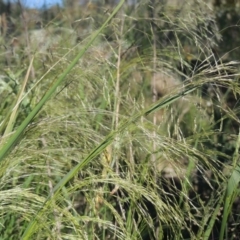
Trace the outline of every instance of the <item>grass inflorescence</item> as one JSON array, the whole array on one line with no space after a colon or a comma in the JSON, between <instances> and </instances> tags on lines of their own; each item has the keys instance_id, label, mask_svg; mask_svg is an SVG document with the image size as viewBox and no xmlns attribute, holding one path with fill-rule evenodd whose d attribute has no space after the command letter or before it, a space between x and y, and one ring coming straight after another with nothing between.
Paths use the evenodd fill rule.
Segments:
<instances>
[{"instance_id":1,"label":"grass inflorescence","mask_svg":"<svg viewBox=\"0 0 240 240\"><path fill-rule=\"evenodd\" d=\"M2 64L0 113L0 188L1 210L0 233L2 239L181 239L234 239L238 230L239 184L239 83L238 62L223 59L213 50L220 38L213 12L202 0L193 6L189 3L181 7L169 3L161 4L151 1L141 2L133 6L128 5L123 0L115 7L90 3L81 14L72 5L62 9L49 10L56 17L42 22L41 29L31 30L31 25L21 7L23 26L18 26L15 33L3 35L2 42L14 36L12 43L4 43L8 49L6 61L0 58ZM39 34L43 34L47 47L37 41ZM25 34L25 39L21 39L20 28Z\"/></svg>"}]
</instances>

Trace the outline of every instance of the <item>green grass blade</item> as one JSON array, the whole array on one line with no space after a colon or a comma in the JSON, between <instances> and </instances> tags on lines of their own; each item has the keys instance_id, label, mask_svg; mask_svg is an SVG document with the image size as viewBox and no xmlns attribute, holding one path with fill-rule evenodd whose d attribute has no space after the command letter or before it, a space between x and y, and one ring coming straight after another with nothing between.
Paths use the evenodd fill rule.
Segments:
<instances>
[{"instance_id":1,"label":"green grass blade","mask_svg":"<svg viewBox=\"0 0 240 240\"><path fill-rule=\"evenodd\" d=\"M31 61L28 68L25 78L20 91L19 92L15 103L9 119L8 122L8 123L4 132L3 138L7 136L10 132L11 133L14 127L16 119L18 114L18 110L23 99L23 97L22 99L27 83L29 79L30 72L32 68L34 57L32 57ZM6 139L4 139L4 142L6 142Z\"/></svg>"},{"instance_id":2,"label":"green grass blade","mask_svg":"<svg viewBox=\"0 0 240 240\"><path fill-rule=\"evenodd\" d=\"M3 159L14 145L16 144L21 135L28 125L49 99L55 91L57 88L63 81L67 75L73 68L91 45L98 36L107 25L114 16L119 10L122 6L125 1L126 0L121 0L120 2L109 17L108 18L98 31L95 32L92 37L89 41L82 49L77 55L67 68L56 81L53 85L46 93L36 106L34 108L32 111L22 123L18 128L16 131L8 140L3 146L0 151L0 161L4 160Z\"/></svg>"},{"instance_id":3,"label":"green grass blade","mask_svg":"<svg viewBox=\"0 0 240 240\"><path fill-rule=\"evenodd\" d=\"M210 239L210 236L212 232L212 230L216 221L218 217L219 212L223 201L224 199L224 194L220 194L222 195L219 197L217 205L216 205L214 210L210 218L208 219L208 217L204 223L203 222L204 226L207 225L207 227L205 231L203 233L203 240L207 240ZM201 230L197 236L197 239L201 239L202 234ZM207 221L209 220L209 222Z\"/></svg>"},{"instance_id":4,"label":"green grass blade","mask_svg":"<svg viewBox=\"0 0 240 240\"><path fill-rule=\"evenodd\" d=\"M220 238L218 239L222 240L224 239L224 235L226 228L229 214L230 214L232 207L232 205L234 201L239 193L238 186L239 186L240 178L240 168L238 160L239 156L238 152L240 147L240 130L239 132L238 139L236 143L235 153L233 157L233 170L231 175L228 181L227 186L225 197L224 206L223 218L222 221L220 233Z\"/></svg>"}]
</instances>

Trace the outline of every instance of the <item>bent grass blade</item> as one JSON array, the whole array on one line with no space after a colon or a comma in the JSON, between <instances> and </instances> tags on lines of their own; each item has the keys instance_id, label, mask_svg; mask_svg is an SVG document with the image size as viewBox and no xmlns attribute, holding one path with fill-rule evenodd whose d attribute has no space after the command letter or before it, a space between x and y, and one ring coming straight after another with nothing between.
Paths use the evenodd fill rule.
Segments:
<instances>
[{"instance_id":1,"label":"bent grass blade","mask_svg":"<svg viewBox=\"0 0 240 240\"><path fill-rule=\"evenodd\" d=\"M226 233L226 229L229 215L230 215L232 208L232 206L237 196L239 196L240 192L239 188L240 178L239 152L240 146L240 128L239 130L238 139L237 139L234 156L233 157L233 168L232 173L227 183L225 195L224 206L223 217L221 225L220 236L220 240L224 240L224 233Z\"/></svg>"}]
</instances>

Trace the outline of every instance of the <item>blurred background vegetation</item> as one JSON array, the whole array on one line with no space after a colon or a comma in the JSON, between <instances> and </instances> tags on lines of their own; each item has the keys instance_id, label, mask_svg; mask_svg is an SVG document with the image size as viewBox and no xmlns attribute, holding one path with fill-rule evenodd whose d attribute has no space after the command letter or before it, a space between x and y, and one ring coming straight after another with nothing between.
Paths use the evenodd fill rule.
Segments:
<instances>
[{"instance_id":1,"label":"blurred background vegetation","mask_svg":"<svg viewBox=\"0 0 240 240\"><path fill-rule=\"evenodd\" d=\"M28 225L36 219L38 223L30 237L22 239L239 239L240 224L239 215L240 203L238 186L240 174L235 172L239 163L239 89L240 37L239 33L240 3L236 0L191 1L167 0L127 1L75 66L54 95L44 106L25 131L18 144L1 163L0 169L0 239L21 239ZM20 1L8 2L0 0L0 123L1 145L5 142L9 122L29 69L30 73L19 110L10 135L16 130L81 49L112 12L119 1L109 0L89 1L65 0L62 7L56 6L46 9L30 9L23 7ZM64 176L103 142L107 135L119 133L100 154L76 174L64 187L59 195L39 214L49 194L54 193L54 188ZM138 113L141 119L126 126L123 132L117 130ZM154 113L146 110L160 101L162 108ZM186 95L184 91L196 87L196 91ZM176 101L171 99L180 93Z\"/></svg>"}]
</instances>

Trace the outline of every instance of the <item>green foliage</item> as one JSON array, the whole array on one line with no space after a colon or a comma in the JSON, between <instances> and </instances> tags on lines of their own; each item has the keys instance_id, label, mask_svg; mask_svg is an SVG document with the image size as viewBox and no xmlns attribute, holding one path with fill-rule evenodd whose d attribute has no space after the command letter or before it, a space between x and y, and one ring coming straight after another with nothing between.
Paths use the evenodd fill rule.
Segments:
<instances>
[{"instance_id":1,"label":"green foliage","mask_svg":"<svg viewBox=\"0 0 240 240\"><path fill-rule=\"evenodd\" d=\"M41 30L57 43L48 45L43 51L36 39L35 44L19 45L15 55L11 55L3 67L1 82L0 121L1 126L0 159L0 198L1 202L0 229L1 239L179 239L210 239L217 236L221 239L232 238L239 228L233 222L238 220L237 208L239 200L239 131L238 127L239 105L237 98L240 93L237 70L232 72L237 64L211 63L212 46L217 44L218 35L214 14L202 0L194 5L190 3L183 6L169 6L169 2L162 4L144 1L135 6L127 6L122 0L116 8L106 10L103 4L85 6L81 20L73 4L62 10L52 9L41 14L48 17ZM93 19L88 29L81 29L81 22L86 18ZM206 60L196 70L192 65L194 54L199 61ZM34 32L27 31L29 38Z\"/></svg>"}]
</instances>

